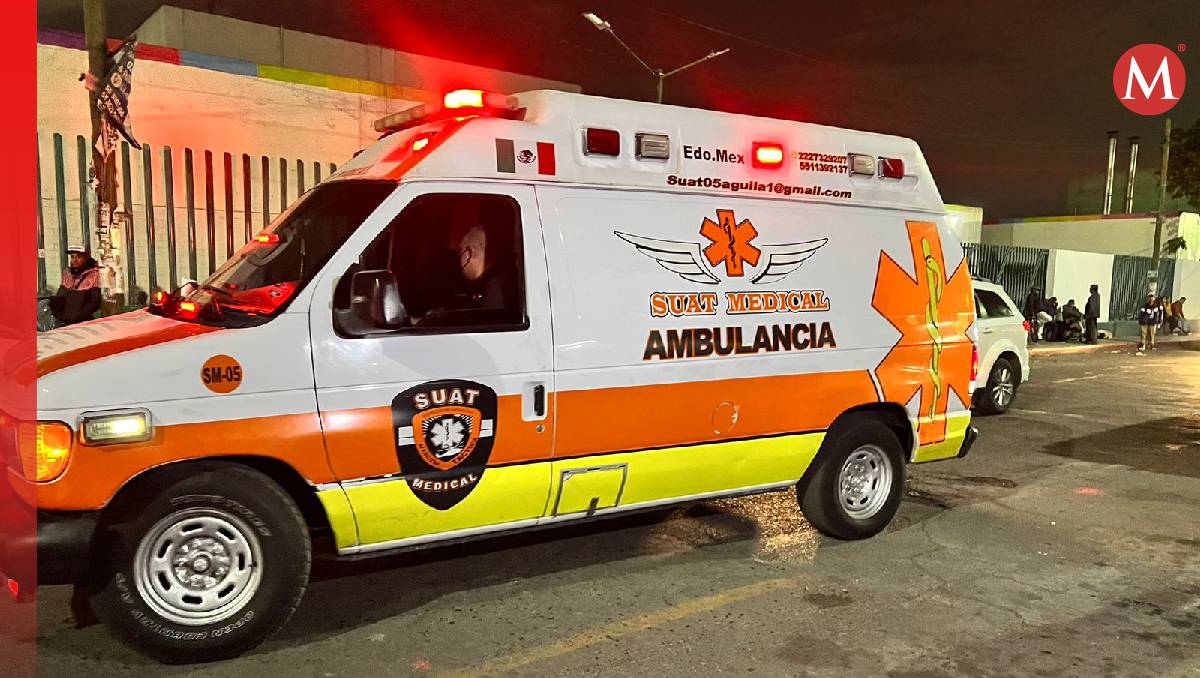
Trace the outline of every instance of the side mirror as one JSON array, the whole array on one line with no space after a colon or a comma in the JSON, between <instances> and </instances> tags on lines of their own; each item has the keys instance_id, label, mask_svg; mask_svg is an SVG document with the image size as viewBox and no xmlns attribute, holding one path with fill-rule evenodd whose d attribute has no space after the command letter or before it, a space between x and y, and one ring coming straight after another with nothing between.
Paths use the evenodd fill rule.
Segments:
<instances>
[{"instance_id":1,"label":"side mirror","mask_svg":"<svg viewBox=\"0 0 1200 678\"><path fill-rule=\"evenodd\" d=\"M198 290L199 286L197 282L189 279L183 281L175 291L168 293L163 290L157 290L147 299L147 308L151 314L163 316L171 316L177 310L179 301L189 296Z\"/></svg>"},{"instance_id":2,"label":"side mirror","mask_svg":"<svg viewBox=\"0 0 1200 678\"><path fill-rule=\"evenodd\" d=\"M355 272L351 280L349 306L341 309L335 308L335 321L339 329L352 336L363 336L387 332L404 326L409 319L400 297L397 280L390 270L370 270Z\"/></svg>"}]
</instances>

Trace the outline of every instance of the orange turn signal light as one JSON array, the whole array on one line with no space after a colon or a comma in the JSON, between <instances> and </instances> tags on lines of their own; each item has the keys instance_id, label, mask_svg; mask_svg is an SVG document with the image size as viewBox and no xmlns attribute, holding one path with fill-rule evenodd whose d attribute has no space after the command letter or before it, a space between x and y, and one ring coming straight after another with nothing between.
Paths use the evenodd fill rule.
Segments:
<instances>
[{"instance_id":1,"label":"orange turn signal light","mask_svg":"<svg viewBox=\"0 0 1200 678\"><path fill-rule=\"evenodd\" d=\"M38 422L22 424L19 430L20 457L23 474L27 480L38 482L49 482L61 476L69 461L73 444L73 433L70 427L60 422Z\"/></svg>"}]
</instances>

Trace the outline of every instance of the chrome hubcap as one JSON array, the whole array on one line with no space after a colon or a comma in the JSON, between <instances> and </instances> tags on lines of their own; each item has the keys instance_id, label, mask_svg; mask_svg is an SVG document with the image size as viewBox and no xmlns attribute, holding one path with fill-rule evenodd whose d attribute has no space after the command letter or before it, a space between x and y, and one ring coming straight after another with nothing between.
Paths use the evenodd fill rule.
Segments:
<instances>
[{"instance_id":1,"label":"chrome hubcap","mask_svg":"<svg viewBox=\"0 0 1200 678\"><path fill-rule=\"evenodd\" d=\"M256 533L241 519L224 511L205 508L179 511L164 518L153 526L139 544L134 561L134 579L141 597L156 613L175 623L194 626L212 624L223 620L242 610L253 597L261 582L262 552Z\"/></svg>"},{"instance_id":2,"label":"chrome hubcap","mask_svg":"<svg viewBox=\"0 0 1200 678\"><path fill-rule=\"evenodd\" d=\"M851 518L866 519L875 515L886 503L891 493L892 469L890 459L878 446L866 445L855 450L844 463L838 477L838 496L841 506Z\"/></svg>"}]
</instances>

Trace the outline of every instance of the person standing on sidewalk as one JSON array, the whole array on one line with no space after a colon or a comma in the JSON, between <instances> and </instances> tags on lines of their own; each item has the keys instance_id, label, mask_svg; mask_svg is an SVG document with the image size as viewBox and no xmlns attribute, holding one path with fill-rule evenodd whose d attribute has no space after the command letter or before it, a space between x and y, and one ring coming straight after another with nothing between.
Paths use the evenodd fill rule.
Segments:
<instances>
[{"instance_id":1,"label":"person standing on sidewalk","mask_svg":"<svg viewBox=\"0 0 1200 678\"><path fill-rule=\"evenodd\" d=\"M1138 350L1153 350L1155 346L1155 337L1158 327L1162 321L1162 309L1157 298L1153 295L1148 295L1146 303L1138 312L1137 318L1139 323L1141 336Z\"/></svg>"},{"instance_id":2,"label":"person standing on sidewalk","mask_svg":"<svg viewBox=\"0 0 1200 678\"><path fill-rule=\"evenodd\" d=\"M1034 343L1039 342L1040 327L1041 321L1038 315L1042 310L1043 303L1040 289L1036 287L1032 287L1026 297L1023 309L1023 314L1025 318L1030 324L1030 328L1029 339Z\"/></svg>"},{"instance_id":3,"label":"person standing on sidewalk","mask_svg":"<svg viewBox=\"0 0 1200 678\"><path fill-rule=\"evenodd\" d=\"M1090 286L1090 295L1085 305L1084 315L1085 325L1085 333L1084 342L1090 344L1097 344L1097 324L1100 313L1100 296L1098 292L1098 285L1094 284Z\"/></svg>"}]
</instances>

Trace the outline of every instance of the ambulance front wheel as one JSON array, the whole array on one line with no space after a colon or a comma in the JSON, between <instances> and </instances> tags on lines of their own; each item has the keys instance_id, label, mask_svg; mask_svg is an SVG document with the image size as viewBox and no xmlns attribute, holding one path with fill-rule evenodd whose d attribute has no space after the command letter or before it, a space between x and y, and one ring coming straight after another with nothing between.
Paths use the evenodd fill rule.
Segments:
<instances>
[{"instance_id":1,"label":"ambulance front wheel","mask_svg":"<svg viewBox=\"0 0 1200 678\"><path fill-rule=\"evenodd\" d=\"M815 462L819 465L808 480L798 488L798 496L802 511L813 526L826 535L848 540L868 538L883 530L896 514L901 500L905 479L905 468L901 445L894 432L884 424L861 417L831 432L827 437Z\"/></svg>"},{"instance_id":2,"label":"ambulance front wheel","mask_svg":"<svg viewBox=\"0 0 1200 678\"><path fill-rule=\"evenodd\" d=\"M231 658L255 647L286 622L298 605L307 585L311 560L311 546L306 525L296 504L273 480L258 471L236 464L207 461L187 468L188 473L165 477L160 490L126 510L129 519L111 528L104 569L92 602L98 617L122 642L147 655L165 663L191 663Z\"/></svg>"}]
</instances>

